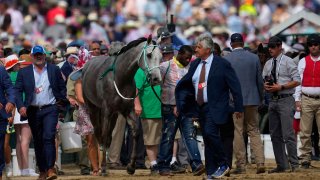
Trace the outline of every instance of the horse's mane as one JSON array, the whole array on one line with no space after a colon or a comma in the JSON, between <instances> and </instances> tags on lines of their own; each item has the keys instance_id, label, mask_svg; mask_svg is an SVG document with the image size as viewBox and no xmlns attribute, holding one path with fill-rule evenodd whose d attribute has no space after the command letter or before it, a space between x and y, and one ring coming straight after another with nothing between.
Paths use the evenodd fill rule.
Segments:
<instances>
[{"instance_id":1,"label":"horse's mane","mask_svg":"<svg viewBox=\"0 0 320 180\"><path fill-rule=\"evenodd\" d=\"M142 37L136 40L132 41L122 48L121 49L117 54L119 55L127 51L133 47L137 46L138 45L142 42L146 41L148 39L144 37Z\"/></svg>"},{"instance_id":2,"label":"horse's mane","mask_svg":"<svg viewBox=\"0 0 320 180\"><path fill-rule=\"evenodd\" d=\"M141 43L142 42L146 41L148 39L144 37L140 37L142 38L137 39L133 41L132 41L125 46L121 48L121 50L116 54L119 55L126 52L127 51L133 47L135 47ZM155 45L156 44L155 41L153 41L151 42Z\"/></svg>"}]
</instances>

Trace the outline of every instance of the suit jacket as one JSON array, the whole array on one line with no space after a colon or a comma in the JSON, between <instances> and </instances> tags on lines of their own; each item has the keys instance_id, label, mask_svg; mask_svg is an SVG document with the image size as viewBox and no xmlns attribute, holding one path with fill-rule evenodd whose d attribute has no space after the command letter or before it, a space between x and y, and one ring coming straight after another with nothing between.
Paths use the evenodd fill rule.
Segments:
<instances>
[{"instance_id":1,"label":"suit jacket","mask_svg":"<svg viewBox=\"0 0 320 180\"><path fill-rule=\"evenodd\" d=\"M209 72L208 76L207 85L207 92L208 104L211 112L214 116L213 121L218 124L225 124L228 120L230 112L243 112L243 106L241 90L240 84L238 79L230 63L224 59L218 56L214 56ZM175 93L176 97L176 105L180 115L193 116L198 116L199 109L197 103L195 99L195 89L192 82L192 77L196 71L198 64L202 61L199 58L191 63L188 73L180 80L176 87ZM230 91L233 98L234 107L230 107Z\"/></svg>"},{"instance_id":2,"label":"suit jacket","mask_svg":"<svg viewBox=\"0 0 320 180\"><path fill-rule=\"evenodd\" d=\"M3 107L0 111L1 120L2 119L6 119L12 115L7 113L6 114L5 108L5 104L6 106L7 102L15 103L15 97L14 88L10 79L10 77L4 67L5 66L0 66L0 102L3 106Z\"/></svg>"},{"instance_id":3,"label":"suit jacket","mask_svg":"<svg viewBox=\"0 0 320 180\"><path fill-rule=\"evenodd\" d=\"M72 67L68 61L65 61L61 68L61 71L66 78L67 80L69 76L73 71L74 71Z\"/></svg>"},{"instance_id":4,"label":"suit jacket","mask_svg":"<svg viewBox=\"0 0 320 180\"><path fill-rule=\"evenodd\" d=\"M24 107L28 108L28 107L31 103L32 102L35 89L35 81L33 69L33 65L28 66L28 67L21 69L18 73L16 82L15 87L16 99L16 103L18 110L22 107ZM66 88L60 69L55 65L54 65L47 63L47 69L48 77L53 94L56 100L56 102L66 102ZM25 101L23 101L22 96L23 93L25 93Z\"/></svg>"},{"instance_id":5,"label":"suit jacket","mask_svg":"<svg viewBox=\"0 0 320 180\"><path fill-rule=\"evenodd\" d=\"M243 49L235 49L235 50L224 57L226 59L230 62L236 73L239 79L241 85L241 89L243 98L243 105L260 105L261 102L263 98L263 81L260 63L258 56L250 52Z\"/></svg>"}]
</instances>

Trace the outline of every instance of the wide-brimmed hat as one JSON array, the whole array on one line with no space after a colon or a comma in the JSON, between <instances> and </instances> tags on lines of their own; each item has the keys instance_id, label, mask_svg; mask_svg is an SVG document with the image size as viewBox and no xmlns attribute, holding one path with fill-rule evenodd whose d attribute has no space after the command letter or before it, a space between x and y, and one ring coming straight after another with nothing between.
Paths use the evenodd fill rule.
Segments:
<instances>
[{"instance_id":1,"label":"wide-brimmed hat","mask_svg":"<svg viewBox=\"0 0 320 180\"><path fill-rule=\"evenodd\" d=\"M79 49L76 47L68 47L66 51L65 56L67 56L71 54L78 55Z\"/></svg>"},{"instance_id":2,"label":"wide-brimmed hat","mask_svg":"<svg viewBox=\"0 0 320 180\"><path fill-rule=\"evenodd\" d=\"M7 70L8 70L13 67L17 64L20 63L25 62L24 60L20 61L19 62L19 57L18 59L17 55L13 54L14 55L11 55L5 58L5 63L4 63L6 71Z\"/></svg>"}]
</instances>

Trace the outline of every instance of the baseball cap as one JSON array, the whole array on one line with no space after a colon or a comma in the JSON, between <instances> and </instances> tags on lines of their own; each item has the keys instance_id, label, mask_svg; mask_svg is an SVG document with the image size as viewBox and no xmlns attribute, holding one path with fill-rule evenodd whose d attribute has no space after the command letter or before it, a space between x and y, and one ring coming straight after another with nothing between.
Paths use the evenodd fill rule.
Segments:
<instances>
[{"instance_id":1,"label":"baseball cap","mask_svg":"<svg viewBox=\"0 0 320 180\"><path fill-rule=\"evenodd\" d=\"M238 33L235 33L231 35L231 41L232 43L237 42L244 42L243 39L242 35Z\"/></svg>"},{"instance_id":2,"label":"baseball cap","mask_svg":"<svg viewBox=\"0 0 320 180\"><path fill-rule=\"evenodd\" d=\"M161 36L162 39L167 38L171 36L172 36L168 29L165 27L160 27L157 31L157 37L160 38Z\"/></svg>"},{"instance_id":3,"label":"baseball cap","mask_svg":"<svg viewBox=\"0 0 320 180\"><path fill-rule=\"evenodd\" d=\"M277 44L278 45L282 44L282 40L278 37L276 36L274 36L270 38L268 44Z\"/></svg>"},{"instance_id":4,"label":"baseball cap","mask_svg":"<svg viewBox=\"0 0 320 180\"><path fill-rule=\"evenodd\" d=\"M172 44L166 44L168 45L164 45L162 49L162 53L170 53L174 52L174 50Z\"/></svg>"},{"instance_id":5,"label":"baseball cap","mask_svg":"<svg viewBox=\"0 0 320 180\"><path fill-rule=\"evenodd\" d=\"M307 37L307 42L308 44L313 43L318 43L319 45L320 41L320 36L317 34L312 34Z\"/></svg>"},{"instance_id":6,"label":"baseball cap","mask_svg":"<svg viewBox=\"0 0 320 180\"><path fill-rule=\"evenodd\" d=\"M45 54L46 53L45 49L41 46L39 45L37 45L33 47L31 51L31 54L42 53L40 54Z\"/></svg>"}]
</instances>

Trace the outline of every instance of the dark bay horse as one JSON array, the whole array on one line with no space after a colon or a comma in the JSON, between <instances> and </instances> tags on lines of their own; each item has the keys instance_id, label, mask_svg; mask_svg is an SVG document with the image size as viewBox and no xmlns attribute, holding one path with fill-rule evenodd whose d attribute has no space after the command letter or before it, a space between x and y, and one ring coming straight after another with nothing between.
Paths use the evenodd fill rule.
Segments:
<instances>
[{"instance_id":1,"label":"dark bay horse","mask_svg":"<svg viewBox=\"0 0 320 180\"><path fill-rule=\"evenodd\" d=\"M87 62L82 71L83 95L86 103L88 107L91 121L94 127L95 135L99 144L106 148L110 146L112 137L112 133L119 113L126 117L129 125L133 130L134 142L130 162L127 167L127 172L130 174L134 174L135 170L136 138L136 131L135 121L137 118L134 112L134 99L136 96L136 87L134 79L135 74L139 67L145 71L151 85L155 85L161 83L161 77L159 68L159 64L162 57L160 50L151 39L151 35L149 38L141 38L131 42L120 50L116 55L108 57L104 56L95 57L90 61Z\"/></svg>"}]
</instances>

